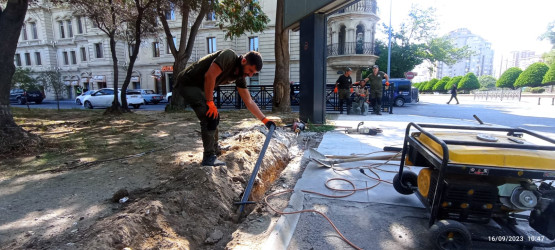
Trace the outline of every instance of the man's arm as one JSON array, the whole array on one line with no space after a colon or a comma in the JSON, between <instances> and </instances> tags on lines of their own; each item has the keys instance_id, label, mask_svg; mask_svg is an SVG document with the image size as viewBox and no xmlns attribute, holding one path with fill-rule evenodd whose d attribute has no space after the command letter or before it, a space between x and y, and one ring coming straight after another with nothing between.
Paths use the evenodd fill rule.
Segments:
<instances>
[{"instance_id":1,"label":"man's arm","mask_svg":"<svg viewBox=\"0 0 555 250\"><path fill-rule=\"evenodd\" d=\"M386 78L386 82L389 82L389 78L387 74L384 73L384 77Z\"/></svg>"},{"instance_id":2,"label":"man's arm","mask_svg":"<svg viewBox=\"0 0 555 250\"><path fill-rule=\"evenodd\" d=\"M254 116L260 120L264 119L265 117L263 113L262 113L257 105L252 99L249 91L245 88L240 88L238 87L237 89L240 96L247 108Z\"/></svg>"},{"instance_id":3,"label":"man's arm","mask_svg":"<svg viewBox=\"0 0 555 250\"><path fill-rule=\"evenodd\" d=\"M205 94L206 101L213 101L213 93L215 86L215 82L218 76L222 73L222 69L216 63L212 63L209 69L208 70L205 74L204 90Z\"/></svg>"}]
</instances>

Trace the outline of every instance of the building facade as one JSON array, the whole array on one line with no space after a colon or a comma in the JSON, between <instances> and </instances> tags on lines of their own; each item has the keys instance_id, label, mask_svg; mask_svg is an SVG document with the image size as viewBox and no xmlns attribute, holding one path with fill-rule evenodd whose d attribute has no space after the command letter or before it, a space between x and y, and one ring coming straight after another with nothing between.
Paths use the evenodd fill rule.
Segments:
<instances>
[{"instance_id":1,"label":"building facade","mask_svg":"<svg viewBox=\"0 0 555 250\"><path fill-rule=\"evenodd\" d=\"M538 62L543 62L541 55L536 55L536 51L525 50L523 51L511 51L507 57L501 59L500 74L501 74L509 68L513 67L517 67L524 70L532 64Z\"/></svg>"},{"instance_id":2,"label":"building facade","mask_svg":"<svg viewBox=\"0 0 555 250\"><path fill-rule=\"evenodd\" d=\"M440 79L446 76L451 77L458 76L462 76L470 72L474 73L476 76L489 75L493 75L493 62L494 52L491 48L491 43L479 36L473 34L467 29L461 28L449 33L448 37L452 39L456 47L460 48L466 46L474 53L468 57L459 61L452 65L448 65L444 63L439 63L437 70L437 78Z\"/></svg>"},{"instance_id":3,"label":"building facade","mask_svg":"<svg viewBox=\"0 0 555 250\"><path fill-rule=\"evenodd\" d=\"M74 100L79 88L93 90L106 87L113 87L114 74L108 37L88 18L74 15L69 7L55 6L47 0L41 0L39 4L33 6L28 10L17 48L14 63L17 67L30 68L37 75L41 72L54 70L61 72L63 83L67 86L66 98ZM376 14L376 0L363 0L328 18L328 56L327 83L334 83L338 76L338 72L349 66L360 76L360 69L372 66L377 58L373 53L374 45L375 24L379 20ZM264 32L247 34L235 39L225 39L225 34L216 24L216 17L212 12L206 16L198 32L191 57L187 63L191 63L210 53L221 49L230 48L240 54L253 50L258 51L263 55L264 67L258 74L247 79L248 85L273 84L275 72L274 38L275 30L276 2L271 0L262 0L258 2L271 20ZM133 68L130 89L153 89L156 93L165 94L172 91L174 76L178 72L173 72L174 58L169 49L163 31L157 37L146 39L141 43L138 57ZM290 32L290 81L299 82L299 32ZM116 47L118 62L118 87L123 83L128 67L131 48L123 41L118 41ZM174 41L178 46L181 29L182 18L177 10L166 13L166 18L174 36ZM47 99L53 99L53 95L47 94ZM190 18L189 27L195 19Z\"/></svg>"}]
</instances>

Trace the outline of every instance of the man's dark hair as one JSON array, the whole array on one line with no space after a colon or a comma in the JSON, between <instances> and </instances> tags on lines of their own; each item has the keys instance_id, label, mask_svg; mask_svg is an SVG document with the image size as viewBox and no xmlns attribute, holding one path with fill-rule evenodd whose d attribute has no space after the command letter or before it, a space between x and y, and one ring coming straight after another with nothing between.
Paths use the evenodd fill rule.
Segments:
<instances>
[{"instance_id":1,"label":"man's dark hair","mask_svg":"<svg viewBox=\"0 0 555 250\"><path fill-rule=\"evenodd\" d=\"M251 65L255 65L257 71L259 71L262 69L263 65L262 57L261 56L259 52L253 51L251 51L247 53L243 56L247 61L247 64Z\"/></svg>"}]
</instances>

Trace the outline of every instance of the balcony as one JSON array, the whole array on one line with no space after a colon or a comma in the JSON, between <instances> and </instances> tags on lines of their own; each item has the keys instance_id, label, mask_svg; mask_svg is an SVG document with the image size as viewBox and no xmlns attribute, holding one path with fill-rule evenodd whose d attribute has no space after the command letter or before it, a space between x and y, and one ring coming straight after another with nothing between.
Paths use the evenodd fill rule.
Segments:
<instances>
[{"instance_id":1,"label":"balcony","mask_svg":"<svg viewBox=\"0 0 555 250\"><path fill-rule=\"evenodd\" d=\"M378 57L374 55L374 43L370 42L363 43L351 42L345 43L339 43L331 44L327 46L327 59L328 65L334 68L340 69L345 67L358 68L366 68L374 64Z\"/></svg>"}]
</instances>

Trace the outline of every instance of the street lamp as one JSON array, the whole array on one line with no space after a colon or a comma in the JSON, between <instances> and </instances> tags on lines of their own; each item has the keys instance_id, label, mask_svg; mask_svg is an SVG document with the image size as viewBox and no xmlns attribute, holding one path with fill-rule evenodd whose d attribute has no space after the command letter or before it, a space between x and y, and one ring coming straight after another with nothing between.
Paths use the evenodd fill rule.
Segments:
<instances>
[{"instance_id":1,"label":"street lamp","mask_svg":"<svg viewBox=\"0 0 555 250\"><path fill-rule=\"evenodd\" d=\"M390 15L389 26L388 51L388 56L387 71L387 75L390 76L390 72L391 56L391 26L392 8L392 1L394 0L390 0Z\"/></svg>"}]
</instances>

